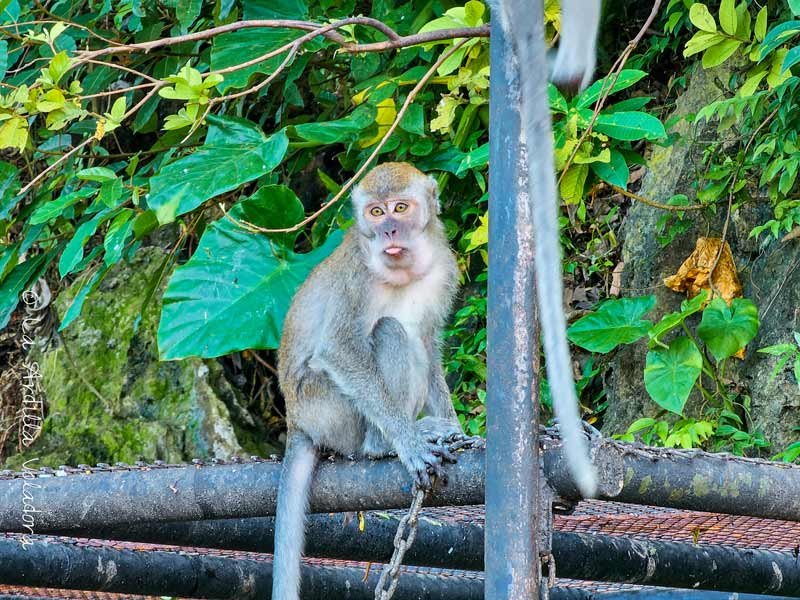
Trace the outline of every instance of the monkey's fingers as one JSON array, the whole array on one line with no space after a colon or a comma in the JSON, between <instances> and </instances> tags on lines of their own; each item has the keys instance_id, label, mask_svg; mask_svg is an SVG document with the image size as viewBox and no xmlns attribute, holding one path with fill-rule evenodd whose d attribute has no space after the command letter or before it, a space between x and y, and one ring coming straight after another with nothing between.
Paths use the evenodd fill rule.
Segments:
<instances>
[{"instance_id":1,"label":"monkey's fingers","mask_svg":"<svg viewBox=\"0 0 800 600\"><path fill-rule=\"evenodd\" d=\"M432 452L437 456L441 458L442 462L447 463L456 463L457 459L456 455L449 450L446 446L440 445Z\"/></svg>"}]
</instances>

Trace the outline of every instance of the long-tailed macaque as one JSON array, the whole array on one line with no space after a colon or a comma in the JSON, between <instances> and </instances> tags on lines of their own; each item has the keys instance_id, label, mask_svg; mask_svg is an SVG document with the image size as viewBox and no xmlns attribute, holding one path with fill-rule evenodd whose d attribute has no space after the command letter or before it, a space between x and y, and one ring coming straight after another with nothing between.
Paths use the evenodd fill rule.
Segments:
<instances>
[{"instance_id":1,"label":"long-tailed macaque","mask_svg":"<svg viewBox=\"0 0 800 600\"><path fill-rule=\"evenodd\" d=\"M442 463L456 460L437 440L463 436L443 374L439 348L440 333L456 289L457 268L439 217L438 187L435 180L406 163L384 163L367 174L351 194L355 222L336 251L313 271L296 295L285 320L279 355L279 383L286 401L287 443L278 498L272 600L295 600L299 599L300 561L304 540L304 518L318 453L321 449L347 456L380 457L395 452L420 487L429 489L432 475L441 475Z\"/></svg>"}]
</instances>

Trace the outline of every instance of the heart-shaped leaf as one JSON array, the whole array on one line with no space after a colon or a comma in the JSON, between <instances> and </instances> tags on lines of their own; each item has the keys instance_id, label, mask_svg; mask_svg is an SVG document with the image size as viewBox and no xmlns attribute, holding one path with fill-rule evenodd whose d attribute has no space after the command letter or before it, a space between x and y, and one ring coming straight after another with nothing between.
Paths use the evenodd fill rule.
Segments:
<instances>
[{"instance_id":1,"label":"heart-shaped leaf","mask_svg":"<svg viewBox=\"0 0 800 600\"><path fill-rule=\"evenodd\" d=\"M717 361L730 357L746 346L755 336L759 328L758 310L751 300L740 298L734 299L730 308L722 298L715 298L704 310L701 322L697 329L697 333Z\"/></svg>"},{"instance_id":2,"label":"heart-shaped leaf","mask_svg":"<svg viewBox=\"0 0 800 600\"><path fill-rule=\"evenodd\" d=\"M231 209L229 217L223 217L206 229L197 249L189 261L174 272L165 291L158 335L159 352L162 359L169 360L193 356L214 357L249 348L277 348L286 311L296 290L314 267L336 247L342 238L340 232L330 236L325 244L306 254L296 254L288 250L282 251L279 258L275 253L275 242L265 235L253 233L235 222L245 220L257 213L266 198L259 194L240 202Z\"/></svg>"},{"instance_id":3,"label":"heart-shaped leaf","mask_svg":"<svg viewBox=\"0 0 800 600\"><path fill-rule=\"evenodd\" d=\"M676 414L681 415L685 404L702 369L703 360L699 348L687 337L683 336L674 339L667 348L660 348L651 350L647 353L644 374L645 387L652 399L661 407Z\"/></svg>"},{"instance_id":4,"label":"heart-shaped leaf","mask_svg":"<svg viewBox=\"0 0 800 600\"><path fill-rule=\"evenodd\" d=\"M604 302L596 312L588 314L577 321L567 330L570 341L583 348L592 352L608 353L619 345L632 343L646 335L653 323L641 317L654 307L656 302L655 295L630 298L621 298Z\"/></svg>"}]
</instances>

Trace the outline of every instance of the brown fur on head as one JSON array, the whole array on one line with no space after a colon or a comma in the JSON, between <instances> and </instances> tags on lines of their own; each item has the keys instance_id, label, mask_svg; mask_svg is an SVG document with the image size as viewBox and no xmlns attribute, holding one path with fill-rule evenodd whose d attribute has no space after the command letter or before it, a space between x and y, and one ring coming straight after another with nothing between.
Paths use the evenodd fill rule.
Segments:
<instances>
[{"instance_id":1,"label":"brown fur on head","mask_svg":"<svg viewBox=\"0 0 800 600\"><path fill-rule=\"evenodd\" d=\"M415 279L425 273L430 268L434 246L446 245L438 217L438 186L435 180L407 163L389 162L373 168L352 191L353 208L361 245L367 257L367 261L374 273L384 280L402 284Z\"/></svg>"}]
</instances>

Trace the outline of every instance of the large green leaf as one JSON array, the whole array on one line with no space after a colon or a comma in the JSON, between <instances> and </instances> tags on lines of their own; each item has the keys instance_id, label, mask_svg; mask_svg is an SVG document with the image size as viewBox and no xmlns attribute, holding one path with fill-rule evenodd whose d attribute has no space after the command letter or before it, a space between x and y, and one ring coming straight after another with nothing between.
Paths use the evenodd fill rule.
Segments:
<instances>
[{"instance_id":1,"label":"large green leaf","mask_svg":"<svg viewBox=\"0 0 800 600\"><path fill-rule=\"evenodd\" d=\"M59 326L59 331L63 330L80 315L83 306L90 292L94 290L99 284L110 268L108 265L103 265L86 281L85 281L73 299L65 313Z\"/></svg>"},{"instance_id":2,"label":"large green leaf","mask_svg":"<svg viewBox=\"0 0 800 600\"><path fill-rule=\"evenodd\" d=\"M287 44L307 32L292 29L264 28L250 28L216 36L213 41L211 55L211 69L216 70L234 66L258 57ZM244 4L244 20L269 19L287 19L302 20L307 18L307 7L303 0L247 0ZM282 55L249 67L225 74L225 79L217 86L223 94L227 89L244 87L254 73L272 73L286 55ZM319 49L322 43L318 37L315 42L306 46L312 49Z\"/></svg>"},{"instance_id":3,"label":"large green leaf","mask_svg":"<svg viewBox=\"0 0 800 600\"><path fill-rule=\"evenodd\" d=\"M282 324L292 296L314 266L329 254L341 240L340 232L330 236L325 244L306 254L298 254L285 250L280 258L275 255L274 243L265 235L251 233L224 216L206 230L195 253L187 263L174 271L165 293L158 335L159 352L162 359L171 360L191 356L214 357L249 348L276 348L279 343ZM242 200L229 213L232 218L242 220L257 213L259 206L263 206L264 196Z\"/></svg>"},{"instance_id":4,"label":"large green leaf","mask_svg":"<svg viewBox=\"0 0 800 600\"><path fill-rule=\"evenodd\" d=\"M666 137L666 132L662 123L655 117L646 113L636 111L628 112L621 111L608 114L602 113L597 117L594 128L597 131L619 140L631 141L643 139L653 140Z\"/></svg>"},{"instance_id":5,"label":"large green leaf","mask_svg":"<svg viewBox=\"0 0 800 600\"><path fill-rule=\"evenodd\" d=\"M164 224L173 221L175 217L195 209L208 199L231 190L268 173L282 161L288 146L288 139L283 129L267 138L257 125L240 120L220 117L209 117L212 127L205 144L196 151L161 168L158 174L150 179L150 193L147 200L149 207L155 210L159 223Z\"/></svg>"},{"instance_id":6,"label":"large green leaf","mask_svg":"<svg viewBox=\"0 0 800 600\"><path fill-rule=\"evenodd\" d=\"M688 337L682 336L673 340L667 348L659 348L651 350L647 353L644 374L645 387L652 399L661 407L676 414L681 415L685 404L702 369L703 360L700 352L696 345Z\"/></svg>"},{"instance_id":7,"label":"large green leaf","mask_svg":"<svg viewBox=\"0 0 800 600\"><path fill-rule=\"evenodd\" d=\"M654 295L629 298L621 298L604 302L597 311L589 314L576 321L567 331L570 341L583 348L592 352L608 353L619 345L632 343L646 335L652 324L649 320L642 319L643 315L650 311L655 306L656 300Z\"/></svg>"},{"instance_id":8,"label":"large green leaf","mask_svg":"<svg viewBox=\"0 0 800 600\"><path fill-rule=\"evenodd\" d=\"M697 329L697 333L717 361L730 357L746 346L756 335L759 325L758 312L754 303L748 299L740 298L734 299L730 308L722 298L715 298L704 310L701 322Z\"/></svg>"},{"instance_id":9,"label":"large green leaf","mask_svg":"<svg viewBox=\"0 0 800 600\"><path fill-rule=\"evenodd\" d=\"M46 222L56 217L60 216L65 209L95 194L98 189L87 186L75 191L64 194L64 192L57 198L38 207L30 217L29 222L34 225Z\"/></svg>"},{"instance_id":10,"label":"large green leaf","mask_svg":"<svg viewBox=\"0 0 800 600\"><path fill-rule=\"evenodd\" d=\"M29 259L15 267L0 286L0 331L7 325L11 315L19 302L21 294L41 276L54 256L53 251L41 254Z\"/></svg>"},{"instance_id":11,"label":"large green leaf","mask_svg":"<svg viewBox=\"0 0 800 600\"><path fill-rule=\"evenodd\" d=\"M268 185L261 188L246 200L239 204L243 220L258 226L271 229L289 228L297 224L304 216L304 207L293 191L285 185ZM282 246L289 248L293 247L299 231L286 233L268 234L272 239L280 242Z\"/></svg>"}]
</instances>

